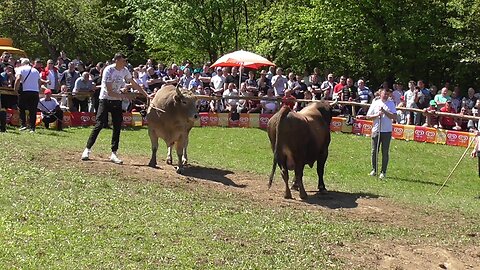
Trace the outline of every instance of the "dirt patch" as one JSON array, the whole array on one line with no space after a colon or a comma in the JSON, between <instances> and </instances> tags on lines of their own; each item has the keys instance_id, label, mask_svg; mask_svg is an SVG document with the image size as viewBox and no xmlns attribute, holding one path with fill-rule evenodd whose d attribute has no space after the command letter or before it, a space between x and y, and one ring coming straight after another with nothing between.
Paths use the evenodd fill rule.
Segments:
<instances>
[{"instance_id":1,"label":"dirt patch","mask_svg":"<svg viewBox=\"0 0 480 270\"><path fill-rule=\"evenodd\" d=\"M188 167L183 175L177 174L172 166L166 165L163 160L159 160L159 168L155 169L147 166L149 158L143 157L125 157L124 164L120 166L108 162L108 156L100 154L93 156L91 161L83 162L79 161L79 153L68 151L60 155L51 155L58 158L57 162L51 162L52 166L60 166L66 161L73 166L92 174L98 175L114 169L122 178L131 181L161 182L161 185L195 189L201 186L220 192L234 193L247 197L255 202L272 207L288 207L295 209L314 211L322 211L325 215L340 219L346 219L360 222L375 226L384 226L414 230L426 230L430 236L424 236L416 243L397 242L396 240L378 240L366 243L342 243L329 247L332 256L340 259L356 269L480 269L480 247L472 246L445 247L438 241L452 229L475 222L455 213L441 213L441 219L437 215L433 216L423 208L417 208L411 205L401 205L388 199L371 194L361 193L348 193L336 191L330 191L325 194L318 194L314 191L307 191L309 199L305 201L299 200L297 192L293 192L294 200L283 200L283 183L276 182L269 191L267 187L267 178L263 176L213 168L207 168L193 165ZM480 232L467 232L465 237L473 239L474 244L480 242Z\"/></svg>"}]
</instances>

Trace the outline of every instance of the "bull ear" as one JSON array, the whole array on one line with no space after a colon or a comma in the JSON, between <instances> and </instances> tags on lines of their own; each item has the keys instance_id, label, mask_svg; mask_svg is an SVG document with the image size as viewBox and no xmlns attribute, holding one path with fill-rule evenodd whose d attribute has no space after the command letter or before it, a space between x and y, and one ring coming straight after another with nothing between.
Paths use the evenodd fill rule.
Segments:
<instances>
[{"instance_id":1,"label":"bull ear","mask_svg":"<svg viewBox=\"0 0 480 270\"><path fill-rule=\"evenodd\" d=\"M182 96L183 98L183 95L181 91L180 90L179 85L177 85L176 90L177 95L181 98Z\"/></svg>"}]
</instances>

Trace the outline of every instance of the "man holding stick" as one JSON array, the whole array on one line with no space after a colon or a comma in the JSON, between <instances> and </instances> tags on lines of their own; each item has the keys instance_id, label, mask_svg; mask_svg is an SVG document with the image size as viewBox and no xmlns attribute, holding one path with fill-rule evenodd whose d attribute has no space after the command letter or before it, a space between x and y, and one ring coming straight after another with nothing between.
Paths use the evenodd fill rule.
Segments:
<instances>
[{"instance_id":1,"label":"man holding stick","mask_svg":"<svg viewBox=\"0 0 480 270\"><path fill-rule=\"evenodd\" d=\"M119 145L121 126L123 120L122 101L124 99L132 99L125 91L126 83L129 83L136 90L148 98L147 93L135 81L126 66L127 64L127 58L122 53L116 53L113 59L115 63L106 67L103 71L101 86L101 90L99 98L99 105L96 117L96 124L91 133L84 151L81 157L82 160L89 160L89 156L92 148L101 130L108 122L108 113L112 114L111 115L113 127L111 146L112 153L110 157L110 161L116 164L123 164L122 160L118 158L117 153Z\"/></svg>"},{"instance_id":2,"label":"man holding stick","mask_svg":"<svg viewBox=\"0 0 480 270\"><path fill-rule=\"evenodd\" d=\"M366 116L367 119L373 119L372 138L371 151L372 155L371 159L372 165L372 170L369 176L376 176L378 167L377 158L381 144L382 154L382 166L379 178L385 180L387 167L389 159L389 148L392 135L392 120L397 119L395 103L389 98L391 89L384 89L382 88L379 90L380 98L375 100L371 105Z\"/></svg>"}]
</instances>

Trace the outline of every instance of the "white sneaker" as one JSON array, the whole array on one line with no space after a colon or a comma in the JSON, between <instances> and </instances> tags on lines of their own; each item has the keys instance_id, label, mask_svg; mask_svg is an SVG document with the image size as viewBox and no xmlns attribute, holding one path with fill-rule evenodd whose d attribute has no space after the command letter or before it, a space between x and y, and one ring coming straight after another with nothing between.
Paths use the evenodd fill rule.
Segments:
<instances>
[{"instance_id":1,"label":"white sneaker","mask_svg":"<svg viewBox=\"0 0 480 270\"><path fill-rule=\"evenodd\" d=\"M116 153L114 152L113 151L110 157L110 161L116 164L123 164L123 161L117 157Z\"/></svg>"},{"instance_id":2,"label":"white sneaker","mask_svg":"<svg viewBox=\"0 0 480 270\"><path fill-rule=\"evenodd\" d=\"M386 176L386 174L385 173L381 173L379 176L379 179L384 180L385 180Z\"/></svg>"},{"instance_id":3,"label":"white sneaker","mask_svg":"<svg viewBox=\"0 0 480 270\"><path fill-rule=\"evenodd\" d=\"M81 159L82 160L84 161L89 160L89 156L91 152L91 150L87 148L86 147L82 154Z\"/></svg>"},{"instance_id":4,"label":"white sneaker","mask_svg":"<svg viewBox=\"0 0 480 270\"><path fill-rule=\"evenodd\" d=\"M373 170L369 173L369 176L376 176L376 172L377 171Z\"/></svg>"}]
</instances>

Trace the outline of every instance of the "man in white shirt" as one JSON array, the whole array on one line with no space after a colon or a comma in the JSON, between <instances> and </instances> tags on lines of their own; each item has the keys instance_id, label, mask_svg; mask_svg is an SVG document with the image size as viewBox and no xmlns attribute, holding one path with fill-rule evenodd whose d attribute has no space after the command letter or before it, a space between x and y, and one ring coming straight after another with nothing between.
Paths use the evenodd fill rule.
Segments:
<instances>
[{"instance_id":1,"label":"man in white shirt","mask_svg":"<svg viewBox=\"0 0 480 270\"><path fill-rule=\"evenodd\" d=\"M367 113L367 119L373 119L373 125L371 139L372 137L371 150L372 156L371 160L372 164L372 169L370 176L377 176L377 158L380 145L382 150L382 165L381 172L379 176L380 179L385 179L386 175L386 172L389 160L389 148L392 135L392 120L397 119L395 103L389 98L390 94L389 89L382 89L380 91L380 98L375 100L371 105Z\"/></svg>"},{"instance_id":2,"label":"man in white shirt","mask_svg":"<svg viewBox=\"0 0 480 270\"><path fill-rule=\"evenodd\" d=\"M279 96L282 97L285 95L285 91L288 80L283 74L283 69L281 68L277 68L276 71L276 75L272 77L271 82L272 86L274 90L275 96Z\"/></svg>"},{"instance_id":3,"label":"man in white shirt","mask_svg":"<svg viewBox=\"0 0 480 270\"><path fill-rule=\"evenodd\" d=\"M21 123L20 131L27 130L26 121L26 111L29 110L29 118L30 132L35 132L35 128L37 108L39 100L39 92L41 85L41 81L40 74L38 70L30 66L30 61L26 58L21 58L21 65L16 71L16 78L14 88L15 93L19 94L19 101L18 105L19 109L19 115ZM20 85L22 85L22 89L20 89Z\"/></svg>"},{"instance_id":4,"label":"man in white shirt","mask_svg":"<svg viewBox=\"0 0 480 270\"><path fill-rule=\"evenodd\" d=\"M108 66L103 70L102 82L101 87L99 106L96 116L96 124L90 135L85 149L81 157L82 160L89 160L89 156L92 148L101 130L108 122L108 113L112 114L111 115L113 127L112 137L112 141L110 161L116 164L123 164L123 161L118 158L117 153L120 137L121 125L123 120L122 101L124 99L132 99L125 92L126 83L130 83L132 87L147 98L149 98L146 92L134 81L132 76L127 67L127 58L121 53L116 53L113 59L115 63Z\"/></svg>"},{"instance_id":5,"label":"man in white shirt","mask_svg":"<svg viewBox=\"0 0 480 270\"><path fill-rule=\"evenodd\" d=\"M63 112L60 108L58 101L55 99L51 98L52 92L50 89L46 89L44 92L45 97L40 100L37 107L40 112L41 110L42 116L42 121L47 129L49 128L49 124L56 121L56 127L58 131L62 131L63 117Z\"/></svg>"}]
</instances>

